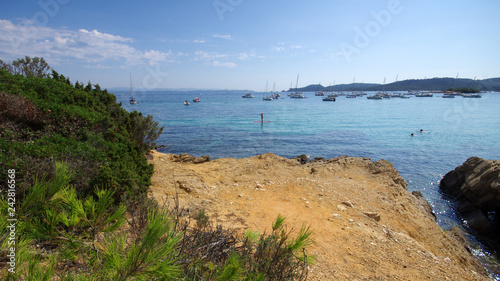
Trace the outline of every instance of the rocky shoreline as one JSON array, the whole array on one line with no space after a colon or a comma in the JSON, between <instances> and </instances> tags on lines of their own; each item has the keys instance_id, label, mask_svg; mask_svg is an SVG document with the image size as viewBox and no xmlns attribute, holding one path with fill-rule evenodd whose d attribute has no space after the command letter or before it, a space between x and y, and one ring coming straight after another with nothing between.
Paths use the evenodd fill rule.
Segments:
<instances>
[{"instance_id":1,"label":"rocky shoreline","mask_svg":"<svg viewBox=\"0 0 500 281\"><path fill-rule=\"evenodd\" d=\"M468 249L463 235L458 228L444 232L436 222L432 209L420 193L406 191L407 184L390 162L383 160L373 162L369 158L345 157L307 161L283 158L270 153L242 159L227 158L212 160L208 157L192 157L188 155L163 154L153 151L151 163L156 166L149 195L160 203L178 198L179 203L188 210L187 216L199 209L205 209L213 222L241 233L247 229L268 232L272 222L278 214L286 216L289 228L297 230L304 224L309 225L313 231L314 244L308 248L308 255L316 255L317 261L310 269L309 280L490 280L484 268Z\"/></svg>"},{"instance_id":2,"label":"rocky shoreline","mask_svg":"<svg viewBox=\"0 0 500 281\"><path fill-rule=\"evenodd\" d=\"M486 239L495 250L500 252L500 219L497 214L500 214L500 160L487 160L477 157L471 157L455 169L447 173L440 182L440 189L451 197L456 203L456 209L469 228L476 232L481 238Z\"/></svg>"}]
</instances>

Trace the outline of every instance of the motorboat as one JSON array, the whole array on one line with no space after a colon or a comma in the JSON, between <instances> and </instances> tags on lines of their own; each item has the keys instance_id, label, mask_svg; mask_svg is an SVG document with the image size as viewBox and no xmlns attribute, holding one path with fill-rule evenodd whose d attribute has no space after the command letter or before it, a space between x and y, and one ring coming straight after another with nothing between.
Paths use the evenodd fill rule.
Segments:
<instances>
[{"instance_id":1,"label":"motorboat","mask_svg":"<svg viewBox=\"0 0 500 281\"><path fill-rule=\"evenodd\" d=\"M392 94L391 97L394 98L409 99L409 97L404 95L405 94L399 93L395 94Z\"/></svg>"},{"instance_id":2,"label":"motorboat","mask_svg":"<svg viewBox=\"0 0 500 281\"><path fill-rule=\"evenodd\" d=\"M422 93L424 92L416 94L415 93L415 97L433 97L433 94L431 93Z\"/></svg>"},{"instance_id":3,"label":"motorboat","mask_svg":"<svg viewBox=\"0 0 500 281\"><path fill-rule=\"evenodd\" d=\"M465 98L480 98L483 97L479 94L462 94L462 97Z\"/></svg>"},{"instance_id":4,"label":"motorboat","mask_svg":"<svg viewBox=\"0 0 500 281\"><path fill-rule=\"evenodd\" d=\"M252 93L248 93L242 96L244 98L254 98L253 94Z\"/></svg>"},{"instance_id":5,"label":"motorboat","mask_svg":"<svg viewBox=\"0 0 500 281\"><path fill-rule=\"evenodd\" d=\"M367 99L380 100L384 99L382 98L384 97L380 94L374 94L376 95L368 96L367 95Z\"/></svg>"},{"instance_id":6,"label":"motorboat","mask_svg":"<svg viewBox=\"0 0 500 281\"><path fill-rule=\"evenodd\" d=\"M336 100L336 99L335 95L329 95L325 97L321 100L326 101L331 101L335 102Z\"/></svg>"},{"instance_id":7,"label":"motorboat","mask_svg":"<svg viewBox=\"0 0 500 281\"><path fill-rule=\"evenodd\" d=\"M302 99L307 98L305 95L299 92L296 92L292 94L291 93L290 98L298 99Z\"/></svg>"}]
</instances>

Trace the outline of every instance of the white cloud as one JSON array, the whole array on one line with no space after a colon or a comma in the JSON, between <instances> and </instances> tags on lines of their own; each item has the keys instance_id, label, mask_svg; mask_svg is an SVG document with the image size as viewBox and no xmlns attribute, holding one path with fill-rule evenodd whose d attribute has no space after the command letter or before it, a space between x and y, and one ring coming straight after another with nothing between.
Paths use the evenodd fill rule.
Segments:
<instances>
[{"instance_id":1,"label":"white cloud","mask_svg":"<svg viewBox=\"0 0 500 281\"><path fill-rule=\"evenodd\" d=\"M169 57L172 55L172 51L169 50L168 53L158 51L154 50L150 50L143 53L142 56L148 61L150 65L155 65L162 61L164 61Z\"/></svg>"},{"instance_id":2,"label":"white cloud","mask_svg":"<svg viewBox=\"0 0 500 281\"><path fill-rule=\"evenodd\" d=\"M206 41L202 39L197 39L192 41L195 43L205 43Z\"/></svg>"},{"instance_id":3,"label":"white cloud","mask_svg":"<svg viewBox=\"0 0 500 281\"><path fill-rule=\"evenodd\" d=\"M231 35L225 35L217 34L213 34L213 37L216 38L220 38L228 40L232 40L232 39Z\"/></svg>"},{"instance_id":4,"label":"white cloud","mask_svg":"<svg viewBox=\"0 0 500 281\"><path fill-rule=\"evenodd\" d=\"M285 50L285 48L280 46L272 46L271 49L272 52L280 52Z\"/></svg>"},{"instance_id":5,"label":"white cloud","mask_svg":"<svg viewBox=\"0 0 500 281\"><path fill-rule=\"evenodd\" d=\"M214 66L220 66L224 67L233 68L237 66L235 63L231 62L221 62L220 59L227 59L235 56L231 56L227 54L219 53L211 53L204 51L199 50L195 52L195 56L194 60L197 61L203 61L207 63L211 64Z\"/></svg>"},{"instance_id":6,"label":"white cloud","mask_svg":"<svg viewBox=\"0 0 500 281\"><path fill-rule=\"evenodd\" d=\"M219 62L218 60L214 60L213 63L214 66L220 66L229 68L233 68L237 66L235 63L231 62Z\"/></svg>"},{"instance_id":7,"label":"white cloud","mask_svg":"<svg viewBox=\"0 0 500 281\"><path fill-rule=\"evenodd\" d=\"M249 59L249 54L245 53L240 53L238 57L238 59L242 60L246 60Z\"/></svg>"},{"instance_id":8,"label":"white cloud","mask_svg":"<svg viewBox=\"0 0 500 281\"><path fill-rule=\"evenodd\" d=\"M93 64L91 65L87 65L83 66L84 68L91 69L110 69L114 68L112 66L97 64Z\"/></svg>"},{"instance_id":9,"label":"white cloud","mask_svg":"<svg viewBox=\"0 0 500 281\"><path fill-rule=\"evenodd\" d=\"M195 56L194 60L211 60L223 58L228 58L229 56L228 54L218 53L211 53L204 51L198 50L195 52Z\"/></svg>"},{"instance_id":10,"label":"white cloud","mask_svg":"<svg viewBox=\"0 0 500 281\"><path fill-rule=\"evenodd\" d=\"M89 31L85 29L73 30L48 28L48 27L34 25L32 21L24 20L18 23L14 23L8 20L0 20L0 34L4 34L0 38L0 53L4 54L10 59L14 59L25 56L40 56L51 61L59 61L71 59L78 59L88 63L99 63L111 60L123 60L125 64L132 65L146 64L155 65L162 61L166 61L168 57L172 56L172 51L166 52L154 50L141 51L134 48L129 45L133 39L111 34L100 32L96 30Z\"/></svg>"},{"instance_id":11,"label":"white cloud","mask_svg":"<svg viewBox=\"0 0 500 281\"><path fill-rule=\"evenodd\" d=\"M209 52L197 50L195 53L195 60L209 60L213 58L213 56L208 53Z\"/></svg>"},{"instance_id":12,"label":"white cloud","mask_svg":"<svg viewBox=\"0 0 500 281\"><path fill-rule=\"evenodd\" d=\"M120 36L113 35L99 32L96 30L88 31L84 29L79 29L78 31L82 36L83 37L95 39L99 39L105 42L115 41L122 42L132 42L133 40L129 38L125 38Z\"/></svg>"},{"instance_id":13,"label":"white cloud","mask_svg":"<svg viewBox=\"0 0 500 281\"><path fill-rule=\"evenodd\" d=\"M282 52L290 50L293 50L302 49L302 45L297 45L299 44L293 45L291 45L284 42L278 42L273 46L271 46L271 52Z\"/></svg>"},{"instance_id":14,"label":"white cloud","mask_svg":"<svg viewBox=\"0 0 500 281\"><path fill-rule=\"evenodd\" d=\"M242 52L236 57L240 60L249 60L258 58L261 59L265 57L261 56L258 56L255 51L251 51L249 52Z\"/></svg>"}]
</instances>

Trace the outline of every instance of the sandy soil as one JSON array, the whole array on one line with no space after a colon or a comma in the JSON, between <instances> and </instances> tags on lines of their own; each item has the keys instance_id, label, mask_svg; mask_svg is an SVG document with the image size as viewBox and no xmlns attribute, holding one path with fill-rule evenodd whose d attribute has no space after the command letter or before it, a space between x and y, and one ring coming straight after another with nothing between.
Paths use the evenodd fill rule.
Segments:
<instances>
[{"instance_id":1,"label":"sandy soil","mask_svg":"<svg viewBox=\"0 0 500 281\"><path fill-rule=\"evenodd\" d=\"M298 161L280 157L271 153L243 159L223 158L195 165L190 157L154 152L152 162L156 166L149 195L160 202L171 200L177 194L181 205L193 212L198 209L204 208L213 222L242 232L247 229L269 232L273 222L279 214L285 216L288 227L297 230L303 225L309 225L313 232L314 244L308 248L308 254L317 256L317 261L310 269L310 280L489 280L480 264L453 233L443 231L429 214L420 200L406 190L406 184L389 162L382 160L373 162L365 158L352 158L342 157L301 165Z\"/></svg>"}]
</instances>

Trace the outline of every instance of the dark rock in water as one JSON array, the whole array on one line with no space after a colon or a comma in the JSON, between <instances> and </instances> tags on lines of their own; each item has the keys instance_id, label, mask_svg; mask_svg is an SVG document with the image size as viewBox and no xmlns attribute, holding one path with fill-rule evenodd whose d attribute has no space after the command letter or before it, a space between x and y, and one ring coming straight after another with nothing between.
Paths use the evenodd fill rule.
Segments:
<instances>
[{"instance_id":1,"label":"dark rock in water","mask_svg":"<svg viewBox=\"0 0 500 281\"><path fill-rule=\"evenodd\" d=\"M440 189L444 192L452 196L457 202L457 208L469 227L482 234L500 241L500 226L498 220L495 221L496 214L500 214L500 161L496 160L487 160L477 157L471 157L460 166L446 174L440 182Z\"/></svg>"},{"instance_id":2,"label":"dark rock in water","mask_svg":"<svg viewBox=\"0 0 500 281\"><path fill-rule=\"evenodd\" d=\"M293 158L291 159L295 159L301 164L306 164L309 158L307 155L303 154L301 155Z\"/></svg>"},{"instance_id":3,"label":"dark rock in water","mask_svg":"<svg viewBox=\"0 0 500 281\"><path fill-rule=\"evenodd\" d=\"M489 220L480 209L475 209L475 210L471 212L463 213L463 218L468 226L473 229L482 234L491 234L490 232L492 229L492 224Z\"/></svg>"},{"instance_id":4,"label":"dark rock in water","mask_svg":"<svg viewBox=\"0 0 500 281\"><path fill-rule=\"evenodd\" d=\"M449 172L443 177L443 178L440 183L440 187L442 191L446 192L448 194L455 196L460 189L461 182L459 180L457 172L454 170Z\"/></svg>"}]
</instances>

